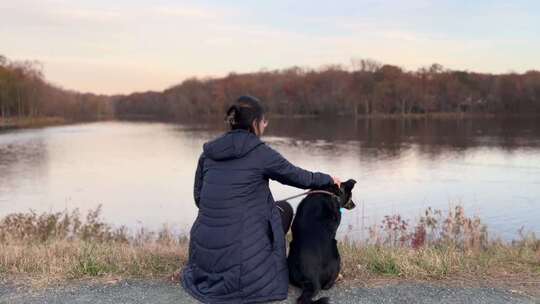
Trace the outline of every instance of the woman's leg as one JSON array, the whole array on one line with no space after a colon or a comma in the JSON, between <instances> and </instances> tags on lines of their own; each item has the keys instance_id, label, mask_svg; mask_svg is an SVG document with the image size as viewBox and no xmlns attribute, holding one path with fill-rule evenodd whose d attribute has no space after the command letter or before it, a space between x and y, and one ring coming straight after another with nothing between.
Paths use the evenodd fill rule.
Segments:
<instances>
[{"instance_id":1,"label":"woman's leg","mask_svg":"<svg viewBox=\"0 0 540 304\"><path fill-rule=\"evenodd\" d=\"M277 201L276 204L281 215L282 224L283 226L284 234L287 234L292 222L294 211L291 205L286 201Z\"/></svg>"}]
</instances>

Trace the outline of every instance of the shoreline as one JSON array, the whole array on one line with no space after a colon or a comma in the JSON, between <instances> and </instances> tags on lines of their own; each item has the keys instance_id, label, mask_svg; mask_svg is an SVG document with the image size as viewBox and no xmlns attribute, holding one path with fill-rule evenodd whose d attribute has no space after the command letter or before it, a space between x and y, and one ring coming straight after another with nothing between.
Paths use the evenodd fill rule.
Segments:
<instances>
[{"instance_id":1,"label":"shoreline","mask_svg":"<svg viewBox=\"0 0 540 304\"><path fill-rule=\"evenodd\" d=\"M169 278L180 279L180 271L188 260L189 238L185 235L177 235L165 226L160 231L139 230L131 233L126 227L114 227L100 219L100 207L82 217L78 211L54 213L16 213L0 218L0 278L46 285L85 280L118 278L127 279ZM370 229L370 238L365 241L338 240L338 246L341 257L343 282L369 282L386 281L409 282L413 281L430 282L467 282L471 284L486 282L521 282L524 287L540 290L540 241L533 233L523 234L520 239L509 242L487 239L487 230L477 217L468 217L460 206L446 214L428 213L424 219L424 224L418 224L407 229L399 228L399 218L388 218L382 221L384 228L376 232L376 225Z\"/></svg>"},{"instance_id":2,"label":"shoreline","mask_svg":"<svg viewBox=\"0 0 540 304\"><path fill-rule=\"evenodd\" d=\"M506 119L529 118L540 118L540 114L505 114L483 113L470 113L464 112L460 113L450 112L428 112L426 113L408 113L404 114L400 113L390 114L378 113L353 115L347 114L341 114L330 116L310 114L285 115L277 114L269 114L269 118L282 119L323 119L340 117L360 120L375 119L391 119L396 120L401 119L405 120L426 119Z\"/></svg>"},{"instance_id":3,"label":"shoreline","mask_svg":"<svg viewBox=\"0 0 540 304\"><path fill-rule=\"evenodd\" d=\"M95 264L90 261L79 261L79 267L86 267L88 273L73 273L66 275L60 275L52 273L43 274L29 273L11 273L4 271L0 268L0 286L15 286L31 290L54 290L87 284L107 286L107 287L127 285L134 281L145 282L158 282L158 284L170 284L179 285L182 279L180 272L187 256L187 248L181 247L179 252L169 252L169 256L165 257L162 252L157 252L152 259L148 259L149 252L135 250L133 254L134 264L145 263L153 264L155 273L96 272L100 267L99 262ZM348 274L350 265L346 265L342 263L342 270L343 278L337 281L332 290L347 290L356 288L375 289L406 285L429 286L440 288L470 289L483 288L495 290L505 290L516 295L540 298L540 271L525 272L519 271L508 272L504 267L496 269L492 272L474 271L464 271L460 273L450 273L441 277L414 277L383 273L360 273L352 277ZM113 256L111 263L119 263L118 270L125 266ZM108 249L103 253L114 254L115 250ZM471 269L483 267L479 265L470 265ZM348 256L341 253L342 259L349 260ZM289 285L289 291L297 290L294 286ZM103 259L98 256L95 261Z\"/></svg>"},{"instance_id":4,"label":"shoreline","mask_svg":"<svg viewBox=\"0 0 540 304\"><path fill-rule=\"evenodd\" d=\"M268 114L269 118L278 120L285 119L297 120L308 119L322 119L343 118L355 120L442 120L453 119L457 120L466 119L521 119L540 118L540 116L535 114L527 115L520 114L512 115L489 114L485 113L430 113L414 114L411 113L407 114L385 114L355 115L346 115L348 114L329 116L305 114L290 115ZM56 116L46 117L33 117L0 119L0 132L11 130L40 128L73 124L85 122L116 121L137 121L160 122L178 124L193 122L191 118L173 119L162 119L151 116L128 116L110 117L92 120L74 120ZM214 121L216 118L220 118L220 115L204 115L196 122L207 119Z\"/></svg>"},{"instance_id":5,"label":"shoreline","mask_svg":"<svg viewBox=\"0 0 540 304\"><path fill-rule=\"evenodd\" d=\"M107 118L92 120L74 120L56 116L50 116L48 117L36 117L18 118L0 119L0 132L5 131L23 129L36 129L49 127L56 126L61 126L89 122L93 122L108 121L112 119Z\"/></svg>"},{"instance_id":6,"label":"shoreline","mask_svg":"<svg viewBox=\"0 0 540 304\"><path fill-rule=\"evenodd\" d=\"M58 117L36 117L16 118L0 119L0 131L8 130L23 129L39 128L52 126L63 125L74 123L62 117Z\"/></svg>"},{"instance_id":7,"label":"shoreline","mask_svg":"<svg viewBox=\"0 0 540 304\"><path fill-rule=\"evenodd\" d=\"M179 282L181 278L180 270L184 267L187 257L187 244L173 245L131 245L70 242L64 243L53 242L45 244L15 248L0 245L0 249L14 251L21 255L11 267L20 269L9 269L0 264L0 283L8 283L43 288L89 282L106 283L130 280L161 280L171 282ZM437 259L439 264L457 253L453 252L447 255L441 252L429 257L411 251L394 248L377 249L381 256L377 258L369 255L374 247L368 247L364 250L357 246L353 253L343 249L343 244L339 244L342 261L342 278L337 283L342 286L351 286L376 287L408 283L415 283L454 287L488 287L518 290L533 295L540 296L540 269L526 269L536 267L516 258L517 250L499 259L496 255L476 256L470 252L470 257L461 256L469 261L437 274L401 273L392 268L392 259L387 259L390 255L396 258L400 255L404 257L399 263L404 263L401 267L407 268L417 266L428 268L438 266L430 265ZM365 261L356 262L362 254ZM30 253L26 259L22 256L25 252ZM0 254L1 259L7 260L5 254ZM45 257L54 261L44 261ZM370 269L374 265L379 268ZM37 259L32 262L27 259Z\"/></svg>"}]
</instances>

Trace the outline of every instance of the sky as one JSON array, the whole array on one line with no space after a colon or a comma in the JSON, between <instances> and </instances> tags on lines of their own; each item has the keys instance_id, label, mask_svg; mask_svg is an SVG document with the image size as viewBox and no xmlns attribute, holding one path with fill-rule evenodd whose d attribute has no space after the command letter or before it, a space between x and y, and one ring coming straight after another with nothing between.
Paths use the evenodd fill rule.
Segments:
<instances>
[{"instance_id":1,"label":"sky","mask_svg":"<svg viewBox=\"0 0 540 304\"><path fill-rule=\"evenodd\" d=\"M318 68L330 64L340 64L349 69L352 59L367 58L413 70L436 62L447 68L491 73L522 72L540 68L540 1L430 0L351 0L239 1L125 0L0 0L0 54L14 60L37 60L42 63L45 76L51 82L67 89L106 94L129 93L135 91L162 90L190 77L220 77L232 72L239 73L279 69L295 66Z\"/></svg>"}]
</instances>

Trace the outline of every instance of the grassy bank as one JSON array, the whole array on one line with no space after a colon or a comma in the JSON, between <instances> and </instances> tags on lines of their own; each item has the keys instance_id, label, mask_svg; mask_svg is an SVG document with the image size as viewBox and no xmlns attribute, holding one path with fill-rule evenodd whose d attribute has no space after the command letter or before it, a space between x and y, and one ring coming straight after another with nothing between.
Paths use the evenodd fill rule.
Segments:
<instances>
[{"instance_id":1,"label":"grassy bank","mask_svg":"<svg viewBox=\"0 0 540 304\"><path fill-rule=\"evenodd\" d=\"M10 118L4 119L0 118L0 130L12 129L25 128L34 128L65 124L70 123L65 118L59 117L23 117L19 118Z\"/></svg>"},{"instance_id":2,"label":"grassy bank","mask_svg":"<svg viewBox=\"0 0 540 304\"><path fill-rule=\"evenodd\" d=\"M114 276L126 278L169 277L177 273L187 260L188 242L186 236L175 236L165 226L161 231L153 232L142 230L130 232L124 227L113 228L101 220L98 209L88 213L83 219L77 211L49 214L24 213L7 215L0 220L0 276L27 276L40 280L60 280ZM379 225L371 227L369 240L357 242L346 239L339 242L342 259L342 274L345 280L376 278L396 278L428 280L436 280L461 276L477 278L497 278L514 275L525 276L538 281L540 277L540 241L532 234L521 233L520 239L512 242L487 239L487 230L477 218L466 217L463 210L459 207L444 214L439 211L428 210L418 223L412 226L398 216L388 216Z\"/></svg>"},{"instance_id":3,"label":"grassy bank","mask_svg":"<svg viewBox=\"0 0 540 304\"><path fill-rule=\"evenodd\" d=\"M444 119L492 119L496 118L505 119L532 118L536 118L540 115L535 113L525 114L514 114L510 113L506 114L494 113L457 112L456 112L427 112L423 113L377 113L352 115L351 113L347 113L335 114L327 116L314 114L300 114L288 115L272 113L268 116L272 119L289 119L294 118L298 119L311 118L327 118L344 117L352 119L384 119L407 120L431 119L435 120Z\"/></svg>"}]
</instances>

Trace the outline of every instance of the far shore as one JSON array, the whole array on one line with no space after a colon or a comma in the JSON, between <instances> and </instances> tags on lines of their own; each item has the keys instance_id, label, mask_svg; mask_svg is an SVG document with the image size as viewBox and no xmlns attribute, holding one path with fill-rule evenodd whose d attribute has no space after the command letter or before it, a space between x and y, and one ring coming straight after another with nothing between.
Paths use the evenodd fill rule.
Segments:
<instances>
[{"instance_id":1,"label":"far shore","mask_svg":"<svg viewBox=\"0 0 540 304\"><path fill-rule=\"evenodd\" d=\"M377 113L369 114L364 114L355 116L343 114L332 116L327 116L312 114L302 114L286 115L269 113L268 117L272 119L328 119L337 117L355 120L381 119L406 120L433 119L433 120L446 119L513 119L539 117L536 114L526 115L521 114L517 115L505 115L485 113L411 113L381 114ZM38 128L86 122L91 122L108 120L117 121L151 121L177 123L188 122L193 120L193 118L179 119L165 119L150 115L124 115L117 117L107 117L102 119L90 120L77 120L56 116L19 117L7 118L0 118L0 131L14 129ZM205 115L198 118L209 119L221 118L221 115Z\"/></svg>"},{"instance_id":2,"label":"far shore","mask_svg":"<svg viewBox=\"0 0 540 304\"><path fill-rule=\"evenodd\" d=\"M6 119L0 118L0 130L16 129L23 128L37 128L58 125L62 125L70 123L70 121L62 117L26 117L20 118L8 118Z\"/></svg>"},{"instance_id":3,"label":"far shore","mask_svg":"<svg viewBox=\"0 0 540 304\"><path fill-rule=\"evenodd\" d=\"M18 118L20 117L10 118L4 119L0 118L0 131L7 130L20 129L24 129L39 128L72 124L85 122L89 122L89 120L80 120L68 119L63 117L55 116L40 116L36 117L26 117ZM106 119L100 119L98 120L90 120L90 122L97 121L102 121Z\"/></svg>"}]
</instances>

